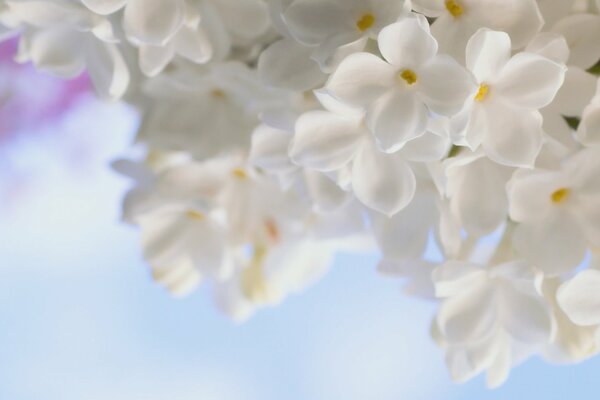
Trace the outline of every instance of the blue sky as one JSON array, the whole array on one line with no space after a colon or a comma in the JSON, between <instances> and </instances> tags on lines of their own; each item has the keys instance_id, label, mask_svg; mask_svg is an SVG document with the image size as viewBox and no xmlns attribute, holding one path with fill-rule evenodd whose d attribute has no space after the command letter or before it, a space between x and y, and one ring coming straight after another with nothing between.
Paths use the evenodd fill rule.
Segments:
<instances>
[{"instance_id":1,"label":"blue sky","mask_svg":"<svg viewBox=\"0 0 600 400\"><path fill-rule=\"evenodd\" d=\"M31 178L27 187L0 211L0 399L91 400L126 400L333 399L600 399L600 359L596 358L576 366L555 367L535 358L514 370L507 384L495 391L487 390L481 377L461 386L450 381L443 362L443 355L427 334L434 306L402 295L399 282L375 274L376 256L339 256L329 276L302 295L289 298L281 307L265 310L243 325L235 325L214 310L207 287L182 301L173 299L151 282L140 255L136 230L118 222L119 201L127 184L108 169L106 164L128 145L135 122L126 109L88 102L60 126L62 140L85 134L82 144L95 150L78 168L63 160L65 154L52 139L18 142L10 156L15 164Z\"/></svg>"}]
</instances>

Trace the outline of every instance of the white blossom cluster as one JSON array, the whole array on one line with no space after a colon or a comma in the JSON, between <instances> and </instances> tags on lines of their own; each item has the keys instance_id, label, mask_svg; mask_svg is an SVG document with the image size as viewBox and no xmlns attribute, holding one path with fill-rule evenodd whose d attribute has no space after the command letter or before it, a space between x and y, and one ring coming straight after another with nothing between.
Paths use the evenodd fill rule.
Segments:
<instances>
[{"instance_id":1,"label":"white blossom cluster","mask_svg":"<svg viewBox=\"0 0 600 400\"><path fill-rule=\"evenodd\" d=\"M550 362L575 363L600 351L600 87L595 73L600 56L600 0L0 0L0 38L20 35L17 59L68 79L87 71L100 97L125 100L139 109L141 119L136 148L141 157L118 160L113 167L135 182L124 203L124 219L140 228L144 255L155 279L176 295L186 294L204 280L212 286L217 305L233 318L243 320L259 307L275 304L323 276L337 251L380 251L380 273L407 280L406 293L440 302L430 332L444 350L452 377L461 383L485 371L490 387L504 383L512 366L537 353ZM444 260L424 259L427 247L437 247Z\"/></svg>"}]
</instances>

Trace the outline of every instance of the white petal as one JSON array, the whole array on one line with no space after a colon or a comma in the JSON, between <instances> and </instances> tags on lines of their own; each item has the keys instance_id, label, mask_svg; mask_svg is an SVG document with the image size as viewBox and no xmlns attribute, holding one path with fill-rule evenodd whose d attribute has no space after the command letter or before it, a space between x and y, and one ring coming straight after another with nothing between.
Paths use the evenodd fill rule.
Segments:
<instances>
[{"instance_id":1,"label":"white petal","mask_svg":"<svg viewBox=\"0 0 600 400\"><path fill-rule=\"evenodd\" d=\"M297 164L321 171L331 171L341 168L353 158L359 147L359 142L365 138L366 134L360 125L360 121L346 118L324 111L317 110L303 114L296 122L296 132L290 148L290 155L293 161Z\"/></svg>"},{"instance_id":2,"label":"white petal","mask_svg":"<svg viewBox=\"0 0 600 400\"><path fill-rule=\"evenodd\" d=\"M369 53L355 53L346 58L338 67L336 71L332 74L326 86L327 90L342 101L350 105L357 106L365 106L375 99L382 95L395 81L396 70L378 57Z\"/></svg>"},{"instance_id":3,"label":"white petal","mask_svg":"<svg viewBox=\"0 0 600 400\"><path fill-rule=\"evenodd\" d=\"M306 170L304 174L306 184L310 197L319 211L329 212L333 212L339 209L348 199L348 192L343 191L334 181L322 173L313 171Z\"/></svg>"},{"instance_id":4,"label":"white petal","mask_svg":"<svg viewBox=\"0 0 600 400\"><path fill-rule=\"evenodd\" d=\"M524 47L535 37L545 23L538 8L536 0L513 0L491 1L469 0L460 0L466 3L465 8L470 8L473 16L481 26L485 26L498 31L507 32L511 38L513 50Z\"/></svg>"},{"instance_id":5,"label":"white petal","mask_svg":"<svg viewBox=\"0 0 600 400\"><path fill-rule=\"evenodd\" d=\"M493 106L485 109L486 124L487 132L482 144L485 153L494 161L507 166L524 167L532 167L542 147L543 133L542 126L543 120L540 113L536 111L520 110L496 102Z\"/></svg>"},{"instance_id":6,"label":"white petal","mask_svg":"<svg viewBox=\"0 0 600 400\"><path fill-rule=\"evenodd\" d=\"M436 41L427 29L423 28L416 18L406 18L383 29L380 33L378 39L379 48L384 58L393 65L398 67L415 69L429 60L437 53L438 46Z\"/></svg>"},{"instance_id":7,"label":"white petal","mask_svg":"<svg viewBox=\"0 0 600 400\"><path fill-rule=\"evenodd\" d=\"M164 69L174 57L174 48L170 45L163 46L141 45L140 46L138 54L139 60L139 65L142 72L146 75L152 77L157 75L164 70Z\"/></svg>"},{"instance_id":8,"label":"white petal","mask_svg":"<svg viewBox=\"0 0 600 400\"><path fill-rule=\"evenodd\" d=\"M549 343L552 331L552 323L548 306L545 302L543 297L528 295L518 290L509 282L505 282L500 286L501 296L500 310L503 325L510 335L521 342L528 343Z\"/></svg>"},{"instance_id":9,"label":"white petal","mask_svg":"<svg viewBox=\"0 0 600 400\"><path fill-rule=\"evenodd\" d=\"M308 45L317 45L321 43L329 36L349 30L354 29L359 33L352 18L352 14L340 4L334 1L328 0L297 0L285 10L284 16L287 26L294 37L299 41Z\"/></svg>"},{"instance_id":10,"label":"white petal","mask_svg":"<svg viewBox=\"0 0 600 400\"><path fill-rule=\"evenodd\" d=\"M176 52L183 57L196 63L205 63L209 61L213 55L213 49L209 39L201 27L196 29L185 26L182 26L173 39L173 44Z\"/></svg>"},{"instance_id":11,"label":"white petal","mask_svg":"<svg viewBox=\"0 0 600 400\"><path fill-rule=\"evenodd\" d=\"M448 298L443 301L440 307L437 317L437 322L442 332L447 340L452 343L467 343L483 339L489 335L496 325L497 317L493 304L494 296L494 290L489 286L484 284L471 287L464 287L462 293Z\"/></svg>"},{"instance_id":12,"label":"white petal","mask_svg":"<svg viewBox=\"0 0 600 400\"><path fill-rule=\"evenodd\" d=\"M479 83L485 83L495 79L511 57L511 44L510 37L504 32L493 31L488 29L482 28L473 35L467 44L466 53L466 66L475 76Z\"/></svg>"},{"instance_id":13,"label":"white petal","mask_svg":"<svg viewBox=\"0 0 600 400\"><path fill-rule=\"evenodd\" d=\"M400 149L400 153L407 161L424 162L429 162L438 161L444 158L448 153L451 144L448 135L443 135L429 131L419 137L409 141Z\"/></svg>"},{"instance_id":14,"label":"white petal","mask_svg":"<svg viewBox=\"0 0 600 400\"><path fill-rule=\"evenodd\" d=\"M117 11L123 7L127 2L127 0L82 0L83 4L96 13L103 15L111 14Z\"/></svg>"},{"instance_id":15,"label":"white petal","mask_svg":"<svg viewBox=\"0 0 600 400\"><path fill-rule=\"evenodd\" d=\"M600 144L600 105L592 104L585 109L579 126L577 132L577 139L582 143L589 146Z\"/></svg>"},{"instance_id":16,"label":"white petal","mask_svg":"<svg viewBox=\"0 0 600 400\"><path fill-rule=\"evenodd\" d=\"M352 184L355 195L365 205L388 216L392 216L408 205L414 196L416 185L416 179L409 165L396 155L382 153L371 143L367 141L354 160L352 170Z\"/></svg>"},{"instance_id":17,"label":"white petal","mask_svg":"<svg viewBox=\"0 0 600 400\"><path fill-rule=\"evenodd\" d=\"M496 164L485 157L481 157L470 162L464 162L459 158L450 163L446 169L448 193L452 212L460 219L465 230L470 234L477 236L485 235L492 232L506 220L508 212L508 201L505 190L505 185L512 173L512 169Z\"/></svg>"},{"instance_id":18,"label":"white petal","mask_svg":"<svg viewBox=\"0 0 600 400\"><path fill-rule=\"evenodd\" d=\"M162 45L172 37L182 25L184 21L185 6L182 0L129 0L125 9L123 26L128 37L137 42L154 45Z\"/></svg>"},{"instance_id":19,"label":"white petal","mask_svg":"<svg viewBox=\"0 0 600 400\"><path fill-rule=\"evenodd\" d=\"M95 40L88 40L86 50L86 63L90 77L98 93L101 98L114 100L123 96L129 86L130 74L124 59L115 45L101 43Z\"/></svg>"},{"instance_id":20,"label":"white petal","mask_svg":"<svg viewBox=\"0 0 600 400\"><path fill-rule=\"evenodd\" d=\"M436 296L441 298L448 297L464 293L465 288L472 288L477 286L486 285L488 277L486 272L480 265L461 261L447 261L436 268L433 272L431 277L436 289Z\"/></svg>"},{"instance_id":21,"label":"white petal","mask_svg":"<svg viewBox=\"0 0 600 400\"><path fill-rule=\"evenodd\" d=\"M263 34L269 27L269 12L267 4L263 1L259 0L247 0L243 1L237 0L220 0L212 3L217 9L222 22L235 37L239 41L243 43L250 39L254 39Z\"/></svg>"},{"instance_id":22,"label":"white petal","mask_svg":"<svg viewBox=\"0 0 600 400\"><path fill-rule=\"evenodd\" d=\"M258 60L258 70L262 81L271 86L301 91L308 90L316 86L325 80L326 75L321 72L317 63L310 58L313 49L299 44L291 39L282 39L273 43L262 52Z\"/></svg>"},{"instance_id":23,"label":"white petal","mask_svg":"<svg viewBox=\"0 0 600 400\"><path fill-rule=\"evenodd\" d=\"M33 0L24 0L20 1L6 1L6 7L8 7L10 15L19 20L19 23L25 22L37 27L54 28L60 28L64 29L73 28L76 30L85 31L92 29L95 21L94 15L80 5L75 3L65 2Z\"/></svg>"},{"instance_id":24,"label":"white petal","mask_svg":"<svg viewBox=\"0 0 600 400\"><path fill-rule=\"evenodd\" d=\"M464 105L467 97L475 95L477 88L470 74L452 58L449 56L443 55L434 58L433 60L422 67L419 71L418 91L427 105L434 113L445 116L451 116L457 113Z\"/></svg>"},{"instance_id":25,"label":"white petal","mask_svg":"<svg viewBox=\"0 0 600 400\"><path fill-rule=\"evenodd\" d=\"M458 61L462 63L465 58L465 51L466 45L471 37L477 30L480 26L477 21L470 18L462 18L458 20L451 16L446 9L444 15L440 16L431 26L431 31L438 43L440 53L444 53L453 57Z\"/></svg>"},{"instance_id":26,"label":"white petal","mask_svg":"<svg viewBox=\"0 0 600 400\"><path fill-rule=\"evenodd\" d=\"M504 97L513 105L533 109L540 109L551 103L564 81L564 76L566 71L565 67L541 56L531 53L519 53L509 60L505 67L502 71L495 86L491 89L498 92L498 94Z\"/></svg>"},{"instance_id":27,"label":"white petal","mask_svg":"<svg viewBox=\"0 0 600 400\"><path fill-rule=\"evenodd\" d=\"M44 70L63 78L73 78L82 73L84 68L84 61L82 53L82 44L83 38L81 34L72 31L68 29L59 28L33 32L22 37L20 45L20 52L24 52L37 68Z\"/></svg>"},{"instance_id":28,"label":"white petal","mask_svg":"<svg viewBox=\"0 0 600 400\"><path fill-rule=\"evenodd\" d=\"M325 40L315 48L311 47L312 51L311 58L317 62L321 70L326 73L330 73L334 71L345 58L355 53L364 51L369 38L366 36L360 36L353 32L333 35Z\"/></svg>"},{"instance_id":29,"label":"white petal","mask_svg":"<svg viewBox=\"0 0 600 400\"><path fill-rule=\"evenodd\" d=\"M405 208L390 218L383 216L376 216L373 221L373 230L380 249L385 257L398 260L403 259L417 259L421 258L426 248L428 241L429 233L434 223L436 212L435 200L431 193L422 191L424 192L417 192L412 202Z\"/></svg>"},{"instance_id":30,"label":"white petal","mask_svg":"<svg viewBox=\"0 0 600 400\"><path fill-rule=\"evenodd\" d=\"M517 252L534 266L550 276L566 273L575 270L584 259L586 248L586 244L579 226L571 216L561 211L551 213L544 222L522 224L518 226L515 232L513 243Z\"/></svg>"},{"instance_id":31,"label":"white petal","mask_svg":"<svg viewBox=\"0 0 600 400\"><path fill-rule=\"evenodd\" d=\"M295 169L295 166L292 164L288 155L288 149L293 136L290 133L275 129L263 124L256 128L252 136L252 142L250 154L250 159L253 164L261 168L271 172L285 172Z\"/></svg>"},{"instance_id":32,"label":"white petal","mask_svg":"<svg viewBox=\"0 0 600 400\"><path fill-rule=\"evenodd\" d=\"M565 38L561 35L550 32L543 32L536 36L533 41L529 43L525 50L527 52L534 53L547 58L559 64L566 64L569 58L570 50Z\"/></svg>"},{"instance_id":33,"label":"white petal","mask_svg":"<svg viewBox=\"0 0 600 400\"><path fill-rule=\"evenodd\" d=\"M577 66L583 69L587 69L595 65L600 57L600 44L597 38L600 34L600 18L598 15L586 14L576 14L567 17L558 22L552 29L555 32L564 35L571 50L568 64Z\"/></svg>"},{"instance_id":34,"label":"white petal","mask_svg":"<svg viewBox=\"0 0 600 400\"><path fill-rule=\"evenodd\" d=\"M589 269L580 273L560 287L557 293L557 299L560 306L570 319L576 324L586 326L596 325L600 324L600 270Z\"/></svg>"},{"instance_id":35,"label":"white petal","mask_svg":"<svg viewBox=\"0 0 600 400\"><path fill-rule=\"evenodd\" d=\"M375 137L377 142L377 146L383 151L390 153L394 152L401 148L406 142L422 135L426 130L428 118L427 110L424 104L414 92L409 90L390 90L370 107L367 112L367 124Z\"/></svg>"},{"instance_id":36,"label":"white petal","mask_svg":"<svg viewBox=\"0 0 600 400\"><path fill-rule=\"evenodd\" d=\"M581 116L585 108L590 102L596 91L597 77L577 67L569 67L566 73L564 83L558 92L553 102L550 107L556 110L563 116Z\"/></svg>"},{"instance_id":37,"label":"white petal","mask_svg":"<svg viewBox=\"0 0 600 400\"><path fill-rule=\"evenodd\" d=\"M438 17L447 11L443 0L412 0L412 5L413 9L417 12L425 15L429 17Z\"/></svg>"},{"instance_id":38,"label":"white petal","mask_svg":"<svg viewBox=\"0 0 600 400\"><path fill-rule=\"evenodd\" d=\"M548 171L542 171L518 170L507 185L507 191L510 201L509 214L514 221L521 222L542 221L546 219L551 210L552 205L551 196L561 185L560 178L556 173Z\"/></svg>"}]
</instances>

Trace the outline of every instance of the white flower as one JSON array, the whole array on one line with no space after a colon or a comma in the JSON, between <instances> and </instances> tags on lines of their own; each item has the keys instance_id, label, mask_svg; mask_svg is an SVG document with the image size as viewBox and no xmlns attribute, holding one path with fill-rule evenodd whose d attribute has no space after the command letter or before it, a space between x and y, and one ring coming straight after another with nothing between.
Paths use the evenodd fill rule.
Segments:
<instances>
[{"instance_id":1,"label":"white flower","mask_svg":"<svg viewBox=\"0 0 600 400\"><path fill-rule=\"evenodd\" d=\"M576 14L565 18L556 23L552 29L553 32L563 35L570 47L570 54L569 63L582 69L587 69L595 65L600 57L600 45L596 39L600 33L600 16L591 14Z\"/></svg>"},{"instance_id":2,"label":"white flower","mask_svg":"<svg viewBox=\"0 0 600 400\"><path fill-rule=\"evenodd\" d=\"M271 248L255 247L246 263L231 280L217 283L213 290L216 303L219 308L233 319L237 321L242 321L248 318L260 307L277 305L288 295L298 293L322 277L328 270L333 258L333 247L318 241L306 240L299 238L288 239L287 243L278 244Z\"/></svg>"},{"instance_id":3,"label":"white flower","mask_svg":"<svg viewBox=\"0 0 600 400\"><path fill-rule=\"evenodd\" d=\"M554 334L554 324L549 308L539 292L539 276L533 269L523 262L507 262L486 267L466 262L447 262L434 270L432 276L437 296L443 298L441 306L436 318L434 331L446 349L446 361L454 379L462 382L486 370L488 371L488 386L495 387L499 385L507 378L511 366L519 363L536 348L550 342Z\"/></svg>"},{"instance_id":4,"label":"white flower","mask_svg":"<svg viewBox=\"0 0 600 400\"><path fill-rule=\"evenodd\" d=\"M196 268L201 276L207 276L214 279L223 279L231 273L230 268L226 267L226 240L225 231L211 215L190 205L173 204L164 206L138 219L142 234L142 244L144 257L155 270L174 267L179 267L180 263L189 263Z\"/></svg>"},{"instance_id":5,"label":"white flower","mask_svg":"<svg viewBox=\"0 0 600 400\"><path fill-rule=\"evenodd\" d=\"M92 13L79 4L63 1L24 0L7 2L8 9L6 18L12 21L15 28L22 30L17 58L21 63L31 61L36 67L64 78L74 78L86 69L100 97L107 99L116 99L122 97L128 87L130 79L128 67L115 42L111 25L109 21Z\"/></svg>"},{"instance_id":6,"label":"white flower","mask_svg":"<svg viewBox=\"0 0 600 400\"><path fill-rule=\"evenodd\" d=\"M543 351L544 358L550 362L562 364L579 362L596 354L600 349L600 337L597 333L599 327L595 325L587 326L578 325L572 322L562 309L557 298L557 293L561 283L560 279L556 278L545 279L543 286L543 292L545 297L548 301L552 308L557 327L556 336L553 342L548 345ZM580 311L576 307L581 307L582 304L574 305L570 303L573 293L573 289L579 290L576 282L574 285L568 284L562 285L566 288L561 295L561 301L565 299L565 307L578 313ZM585 295L589 294L587 291Z\"/></svg>"},{"instance_id":7,"label":"white flower","mask_svg":"<svg viewBox=\"0 0 600 400\"><path fill-rule=\"evenodd\" d=\"M344 60L332 75L326 87L329 92L348 105L367 108L366 123L374 134L379 148L387 152L394 152L403 146L407 141L420 136L425 132L430 113L450 116L460 110L468 96L475 92L475 87L468 73L452 58L437 54L437 43L430 33L426 20L414 17L402 20L383 29L378 38L379 48L386 62L373 54L365 53L355 53Z\"/></svg>"},{"instance_id":8,"label":"white flower","mask_svg":"<svg viewBox=\"0 0 600 400\"><path fill-rule=\"evenodd\" d=\"M535 0L413 0L413 6L415 10L436 19L431 28L434 36L439 42L441 50L461 60L463 59L465 46L470 37L480 28L485 27L495 30L507 32L511 38L515 49L525 46L541 28L544 21L539 11Z\"/></svg>"},{"instance_id":9,"label":"white flower","mask_svg":"<svg viewBox=\"0 0 600 400\"><path fill-rule=\"evenodd\" d=\"M522 52L511 57L511 44L509 36L505 33L481 29L470 39L467 48L467 66L475 77L479 88L476 94L469 99L463 111L453 119L453 125L464 137L464 143L474 150L481 146L489 158L498 163L510 166L532 166L541 148L543 135L542 118L538 110L550 104L563 82L566 68L551 60L533 53Z\"/></svg>"},{"instance_id":10,"label":"white flower","mask_svg":"<svg viewBox=\"0 0 600 400\"><path fill-rule=\"evenodd\" d=\"M583 326L590 326L594 327L600 325L600 271L595 269L588 269L578 274L572 279L563 284L558 290L557 295L557 300L560 306L573 323Z\"/></svg>"},{"instance_id":11,"label":"white flower","mask_svg":"<svg viewBox=\"0 0 600 400\"><path fill-rule=\"evenodd\" d=\"M284 10L283 18L292 36L298 41L307 46L315 48L313 55L321 64L325 70L335 64L331 59L339 49L349 45L356 51L361 51L366 44L368 38L375 38L381 29L397 20L406 8L403 0L295 0Z\"/></svg>"},{"instance_id":12,"label":"white flower","mask_svg":"<svg viewBox=\"0 0 600 400\"><path fill-rule=\"evenodd\" d=\"M516 232L514 245L518 252L538 268L550 275L565 273L574 270L583 260L587 247L600 245L600 210L597 205L600 194L600 158L597 150L589 149L581 151L565 161L561 170L520 170L516 172L507 187L509 198L509 214L513 220L520 223Z\"/></svg>"},{"instance_id":13,"label":"white flower","mask_svg":"<svg viewBox=\"0 0 600 400\"><path fill-rule=\"evenodd\" d=\"M249 145L252 130L259 123L254 107L259 108L262 101L269 101L268 94L258 83L255 73L240 63L227 63L225 64L212 64L210 68L200 70L181 68L174 71L172 75L164 74L148 83L147 92L150 96L144 121L138 136L156 148L167 150L184 150L202 159L217 155L225 151L244 149Z\"/></svg>"},{"instance_id":14,"label":"white flower","mask_svg":"<svg viewBox=\"0 0 600 400\"><path fill-rule=\"evenodd\" d=\"M186 6L185 0L81 0L90 10L102 15L111 14L124 7L123 25L125 32L130 40L137 44L164 45L169 39L173 37L183 24L185 20Z\"/></svg>"},{"instance_id":15,"label":"white flower","mask_svg":"<svg viewBox=\"0 0 600 400\"><path fill-rule=\"evenodd\" d=\"M325 172L339 171L345 168L351 168L349 180L354 194L366 206L389 216L393 215L408 205L412 200L416 186L416 179L408 161L419 161L443 157L449 146L447 134L432 131L407 143L408 147L393 154L387 154L377 148L371 134L367 128L361 111L354 109L341 110L337 112L318 110L305 113L297 121L295 135L290 148L290 155L293 161L307 168Z\"/></svg>"},{"instance_id":16,"label":"white flower","mask_svg":"<svg viewBox=\"0 0 600 400\"><path fill-rule=\"evenodd\" d=\"M450 200L450 208L455 217L460 221L462 227L471 235L480 236L490 233L506 221L508 213L508 199L506 195L505 186L513 172L513 169L495 163L487 158L480 152L474 153L463 153L456 157L448 159L445 163L445 170L447 178L446 187L446 193Z\"/></svg>"}]
</instances>

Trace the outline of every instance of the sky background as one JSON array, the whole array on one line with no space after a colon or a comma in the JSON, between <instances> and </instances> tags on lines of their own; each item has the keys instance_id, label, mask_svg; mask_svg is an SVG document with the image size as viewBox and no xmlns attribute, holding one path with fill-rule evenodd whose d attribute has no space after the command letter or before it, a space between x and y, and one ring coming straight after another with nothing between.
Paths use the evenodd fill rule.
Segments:
<instances>
[{"instance_id":1,"label":"sky background","mask_svg":"<svg viewBox=\"0 0 600 400\"><path fill-rule=\"evenodd\" d=\"M35 137L21 135L0 153L0 399L15 400L183 400L410 399L600 399L600 357L572 367L551 366L536 358L513 370L509 381L497 391L486 390L482 376L462 386L451 382L443 362L443 354L429 337L429 324L435 308L430 304L401 295L400 282L382 277L375 272L376 256L339 256L330 274L303 294L290 298L279 307L265 310L243 325L235 325L215 310L206 287L184 300L174 299L152 282L141 258L136 230L119 222L120 202L128 183L107 167L130 144L136 124L135 115L122 105L103 105L87 98L60 121L37 130Z\"/></svg>"}]
</instances>

